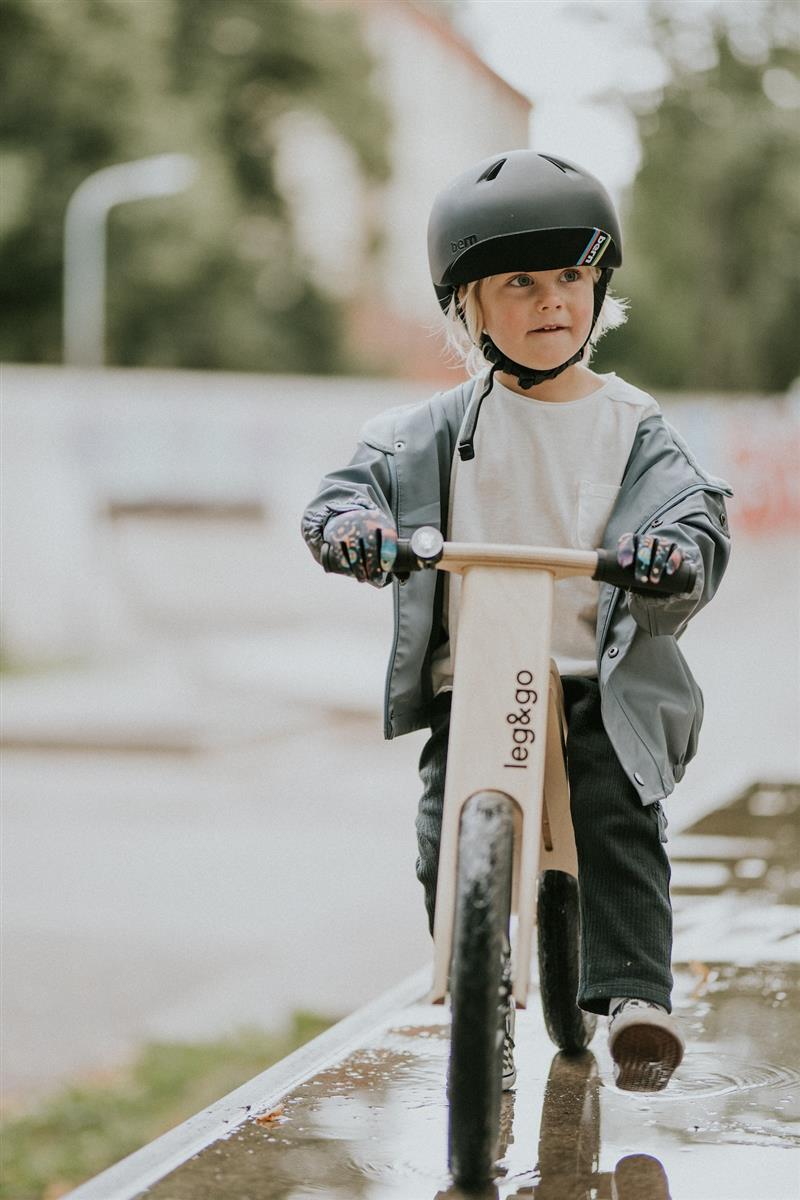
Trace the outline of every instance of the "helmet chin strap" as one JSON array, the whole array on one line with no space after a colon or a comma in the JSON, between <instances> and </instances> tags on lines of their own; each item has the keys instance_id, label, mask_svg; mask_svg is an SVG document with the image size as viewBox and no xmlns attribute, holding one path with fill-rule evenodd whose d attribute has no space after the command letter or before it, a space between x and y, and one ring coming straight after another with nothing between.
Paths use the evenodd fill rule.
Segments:
<instances>
[{"instance_id":1,"label":"helmet chin strap","mask_svg":"<svg viewBox=\"0 0 800 1200\"><path fill-rule=\"evenodd\" d=\"M480 348L485 357L492 365L493 372L499 371L516 377L520 386L525 390L538 385L556 377L568 368L581 360L591 331L585 342L573 356L559 366L546 370L539 370L520 364L509 358L498 348L487 332L483 333L480 342Z\"/></svg>"},{"instance_id":2,"label":"helmet chin strap","mask_svg":"<svg viewBox=\"0 0 800 1200\"><path fill-rule=\"evenodd\" d=\"M463 462L475 458L474 440L479 414L483 401L492 389L495 374L499 371L511 375L517 379L521 388L527 390L558 376L571 366L581 361L595 325L605 297L611 273L610 269L602 269L600 277L594 285L594 308L592 322L584 343L571 357L559 366L546 370L537 370L516 362L505 355L494 342L488 333L483 332L479 345L484 356L492 365L484 390L468 415L458 447L459 455Z\"/></svg>"}]
</instances>

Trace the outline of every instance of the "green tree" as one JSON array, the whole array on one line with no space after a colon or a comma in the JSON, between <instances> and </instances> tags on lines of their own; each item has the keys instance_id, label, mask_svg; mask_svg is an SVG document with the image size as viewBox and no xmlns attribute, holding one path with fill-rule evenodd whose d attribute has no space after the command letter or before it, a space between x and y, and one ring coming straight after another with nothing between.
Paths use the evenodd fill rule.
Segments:
<instances>
[{"instance_id":1,"label":"green tree","mask_svg":"<svg viewBox=\"0 0 800 1200\"><path fill-rule=\"evenodd\" d=\"M325 371L344 368L340 306L312 276L293 240L291 217L274 176L281 118L295 109L319 114L353 149L366 185L387 177L387 115L372 81L373 63L362 42L357 12L292 0L3 0L0 50L0 132L6 195L0 232L4 318L0 352L5 359L60 362L63 217L70 194L90 172L117 162L174 149L192 153L200 165L199 181L182 196L115 208L109 218L108 362L244 369Z\"/></svg>"},{"instance_id":2,"label":"green tree","mask_svg":"<svg viewBox=\"0 0 800 1200\"><path fill-rule=\"evenodd\" d=\"M793 330L800 305L800 280L795 266L800 259L800 142L798 56L792 32L780 31L783 45L767 36L781 10L764 4L759 38L718 21L707 29L708 45L693 44L695 56L713 54L713 64L702 69L681 59L676 48L687 44L667 10L653 5L655 43L672 66L672 76L657 107L637 111L643 161L633 187L626 224L625 266L618 275L617 290L632 299L631 315L623 333L609 335L597 363L613 362L643 384L667 388L724 389L768 391L785 389L800 373L800 350Z\"/></svg>"}]
</instances>

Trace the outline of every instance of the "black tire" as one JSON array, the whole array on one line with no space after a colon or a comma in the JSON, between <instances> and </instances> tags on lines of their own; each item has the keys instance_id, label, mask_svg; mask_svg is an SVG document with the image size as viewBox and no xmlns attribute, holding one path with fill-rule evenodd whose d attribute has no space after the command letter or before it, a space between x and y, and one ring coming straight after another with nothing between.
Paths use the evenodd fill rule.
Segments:
<instances>
[{"instance_id":1,"label":"black tire","mask_svg":"<svg viewBox=\"0 0 800 1200\"><path fill-rule=\"evenodd\" d=\"M453 950L450 978L451 1008L451 1045L448 1084L449 1106L449 1166L455 1182L461 1187L478 1187L492 1178L497 1155L501 1098L504 997L503 958L507 943L510 907L513 847L513 807L511 799L499 792L483 792L471 798L465 806L461 822Z\"/></svg>"},{"instance_id":2,"label":"black tire","mask_svg":"<svg viewBox=\"0 0 800 1200\"><path fill-rule=\"evenodd\" d=\"M538 952L541 998L546 1028L553 1043L567 1054L577 1054L588 1046L595 1032L597 1017L579 1008L576 1002L579 978L580 922L577 879L564 872L549 869L540 875L538 890Z\"/></svg>"}]
</instances>

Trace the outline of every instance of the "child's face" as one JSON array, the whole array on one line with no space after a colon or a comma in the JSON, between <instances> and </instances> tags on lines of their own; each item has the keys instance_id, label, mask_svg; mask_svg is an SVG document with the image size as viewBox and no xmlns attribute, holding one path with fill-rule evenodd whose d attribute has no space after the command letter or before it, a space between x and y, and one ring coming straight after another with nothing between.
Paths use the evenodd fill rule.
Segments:
<instances>
[{"instance_id":1,"label":"child's face","mask_svg":"<svg viewBox=\"0 0 800 1200\"><path fill-rule=\"evenodd\" d=\"M537 370L549 370L568 360L587 340L593 316L595 277L590 267L571 267L537 272L516 272L489 277L481 281L479 295L484 327L496 345L512 360Z\"/></svg>"}]
</instances>

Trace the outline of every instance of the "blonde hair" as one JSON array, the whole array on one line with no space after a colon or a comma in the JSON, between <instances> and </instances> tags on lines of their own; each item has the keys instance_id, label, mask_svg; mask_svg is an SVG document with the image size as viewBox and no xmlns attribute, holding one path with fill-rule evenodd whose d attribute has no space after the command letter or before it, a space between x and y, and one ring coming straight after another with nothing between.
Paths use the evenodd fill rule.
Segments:
<instances>
[{"instance_id":1,"label":"blonde hair","mask_svg":"<svg viewBox=\"0 0 800 1200\"><path fill-rule=\"evenodd\" d=\"M491 366L480 349L480 340L484 324L484 320L480 297L481 279L461 286L454 295L446 313L445 337L447 347L459 363L463 363L469 375L475 377ZM583 361L588 364L595 346L605 333L624 324L627 319L628 299L617 297L607 291L584 354ZM599 278L600 270L590 266L595 281Z\"/></svg>"}]
</instances>

